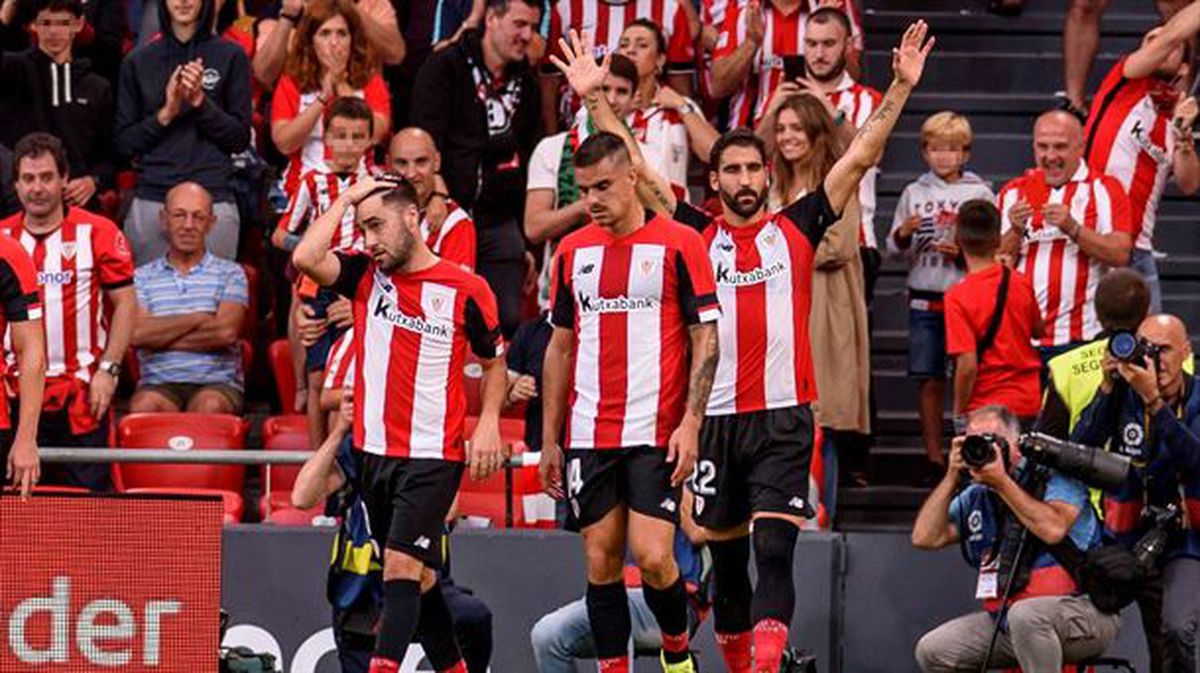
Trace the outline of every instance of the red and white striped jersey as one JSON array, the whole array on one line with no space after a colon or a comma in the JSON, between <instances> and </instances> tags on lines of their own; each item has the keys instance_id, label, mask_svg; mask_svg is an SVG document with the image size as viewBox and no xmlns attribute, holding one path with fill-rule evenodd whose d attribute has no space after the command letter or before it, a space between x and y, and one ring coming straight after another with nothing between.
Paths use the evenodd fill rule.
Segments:
<instances>
[{"instance_id":1,"label":"red and white striped jersey","mask_svg":"<svg viewBox=\"0 0 1200 673\"><path fill-rule=\"evenodd\" d=\"M882 100L882 93L856 81L845 71L835 90L828 95L835 109L843 112L847 123L852 123L855 128L860 128L871 116ZM876 208L876 180L878 173L878 168L871 168L864 175L859 185L859 200L861 216L859 243L862 247L877 248L878 244L874 228L874 216Z\"/></svg>"},{"instance_id":2,"label":"red and white striped jersey","mask_svg":"<svg viewBox=\"0 0 1200 673\"><path fill-rule=\"evenodd\" d=\"M620 238L592 223L562 239L553 264L551 321L555 327L573 330L575 338L574 366L566 432L566 447L580 449L609 449L639 446L664 447L683 417L688 379L689 326L714 321L720 316L712 272L702 237L695 231L659 215L635 232Z\"/></svg>"},{"instance_id":3,"label":"red and white striped jersey","mask_svg":"<svg viewBox=\"0 0 1200 673\"><path fill-rule=\"evenodd\" d=\"M804 54L804 37L808 13L819 8L822 0L809 0L790 14L783 14L771 1L762 2L764 37L751 67L751 74L730 100L730 117L732 126L754 126L761 118L771 96L784 77L783 56ZM746 39L746 2L739 1L726 4L723 8L716 6L708 11L722 13L724 19L713 55L714 60L731 55ZM852 29L851 44L861 51L862 37L862 22L853 5L848 6Z\"/></svg>"},{"instance_id":4,"label":"red and white striped jersey","mask_svg":"<svg viewBox=\"0 0 1200 673\"><path fill-rule=\"evenodd\" d=\"M667 41L667 62L670 69L691 69L694 57L693 38L685 10L680 6L685 0L627 0L623 2L604 0L556 0L551 9L551 17L548 55L552 53L562 57L557 40L573 30L589 33L593 38L597 57L617 51L621 35L628 26L639 18L651 20L661 28Z\"/></svg>"},{"instance_id":5,"label":"red and white striped jersey","mask_svg":"<svg viewBox=\"0 0 1200 673\"><path fill-rule=\"evenodd\" d=\"M736 12L746 5L746 0L702 0L700 11L700 20L702 25L713 26L719 29L724 26L725 18L732 4ZM852 47L860 52L863 48L862 19L853 0L844 0L842 7L850 20L852 28ZM809 12L815 9L822 3L815 1L809 3Z\"/></svg>"},{"instance_id":6,"label":"red and white striped jersey","mask_svg":"<svg viewBox=\"0 0 1200 673\"><path fill-rule=\"evenodd\" d=\"M1090 170L1085 162L1081 162L1071 180L1057 188L1048 187L1042 170L1032 170L1006 184L998 196L998 205L1002 218L1002 233L1013 227L1008 211L1021 197L1029 202L1034 211L1021 246L1017 267L1033 284L1039 307L1046 322L1046 335L1036 344L1044 347L1065 345L1092 339L1101 329L1095 310L1094 301L1096 288L1106 269L1101 263L1089 257L1057 227L1045 223L1040 211L1045 204L1068 204L1072 218L1082 226L1101 234L1118 232L1131 233L1129 205L1123 189L1114 178Z\"/></svg>"},{"instance_id":7,"label":"red and white striped jersey","mask_svg":"<svg viewBox=\"0 0 1200 673\"><path fill-rule=\"evenodd\" d=\"M476 259L476 233L474 223L466 212L452 200L447 202L448 214L436 236L430 236L430 224L424 217L420 224L422 233L430 250L443 259L456 264L468 271L474 271Z\"/></svg>"},{"instance_id":8,"label":"red and white striped jersey","mask_svg":"<svg viewBox=\"0 0 1200 673\"><path fill-rule=\"evenodd\" d=\"M355 405L354 442L362 451L391 457L437 459L459 462L464 460L464 425L466 398L463 376L467 347L484 360L504 355L495 298L485 280L443 259L427 269L412 273L384 273L369 256L337 252L342 270L332 289L354 301L354 393Z\"/></svg>"},{"instance_id":9,"label":"red and white striped jersey","mask_svg":"<svg viewBox=\"0 0 1200 673\"><path fill-rule=\"evenodd\" d=\"M1127 193L1136 248L1153 250L1153 236L1158 208L1171 168L1176 139L1168 127L1173 114L1174 92L1169 84L1155 77L1127 79L1123 71L1126 58L1121 58L1105 78L1096 94L1085 132L1087 162L1096 171L1116 178Z\"/></svg>"},{"instance_id":10,"label":"red and white striped jersey","mask_svg":"<svg viewBox=\"0 0 1200 673\"><path fill-rule=\"evenodd\" d=\"M679 198L687 198L687 177L690 154L690 143L686 126L677 111L652 105L644 109L636 110L627 120L631 131L640 144L651 149L659 159L658 165L662 171L663 178L667 180Z\"/></svg>"},{"instance_id":11,"label":"red and white striped jersey","mask_svg":"<svg viewBox=\"0 0 1200 673\"><path fill-rule=\"evenodd\" d=\"M286 211L279 221L278 228L290 234L303 235L311 223L331 208L336 199L369 171L361 162L358 171L348 174L338 174L323 170L310 170L303 175L294 194L290 200ZM337 251L362 251L365 245L363 236L355 221L355 208L348 207L331 240L330 249Z\"/></svg>"},{"instance_id":12,"label":"red and white striped jersey","mask_svg":"<svg viewBox=\"0 0 1200 673\"><path fill-rule=\"evenodd\" d=\"M334 343L330 349L327 358L324 382L324 388L328 390L340 389L354 385L354 332L354 327L345 330Z\"/></svg>"},{"instance_id":13,"label":"red and white striped jersey","mask_svg":"<svg viewBox=\"0 0 1200 673\"><path fill-rule=\"evenodd\" d=\"M30 256L16 241L6 236L0 236L0 330L7 334L9 324L42 319L42 308L38 291L37 274ZM0 404L0 429L7 429L11 427L9 404ZM4 373L7 363L5 358L0 360L0 374ZM5 347L7 352L11 352L11 340L6 339Z\"/></svg>"},{"instance_id":14,"label":"red and white striped jersey","mask_svg":"<svg viewBox=\"0 0 1200 673\"><path fill-rule=\"evenodd\" d=\"M73 377L89 382L107 343L108 320L101 290L115 290L132 284L134 275L133 259L126 237L111 220L71 206L59 228L47 235L36 237L24 229L24 213L19 213L0 222L0 232L16 240L33 259L42 304L47 357L46 378ZM5 349L10 351L9 374L15 374L11 349ZM5 343L11 343L11 336L6 330Z\"/></svg>"},{"instance_id":15,"label":"red and white striped jersey","mask_svg":"<svg viewBox=\"0 0 1200 673\"><path fill-rule=\"evenodd\" d=\"M715 273L717 292L722 312L719 324L720 357L707 410L708 415L726 415L795 406L813 401L817 396L809 335L809 319L814 252L827 228L838 220L822 188L755 224L736 228L719 218L703 232Z\"/></svg>"}]
</instances>

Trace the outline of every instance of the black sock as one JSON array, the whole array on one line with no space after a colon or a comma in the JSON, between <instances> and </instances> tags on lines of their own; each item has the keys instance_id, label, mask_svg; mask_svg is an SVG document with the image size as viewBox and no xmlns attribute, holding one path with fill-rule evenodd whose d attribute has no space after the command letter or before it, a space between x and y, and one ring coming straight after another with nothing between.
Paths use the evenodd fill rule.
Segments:
<instances>
[{"instance_id":1,"label":"black sock","mask_svg":"<svg viewBox=\"0 0 1200 673\"><path fill-rule=\"evenodd\" d=\"M608 659L626 656L628 649L628 643L632 630L627 595L623 581L606 584L595 584L589 583L586 596L587 613L595 642L597 659Z\"/></svg>"},{"instance_id":2,"label":"black sock","mask_svg":"<svg viewBox=\"0 0 1200 673\"><path fill-rule=\"evenodd\" d=\"M754 522L753 540L758 581L754 591L752 604L753 620L755 624L765 619L773 619L789 625L794 611L795 593L793 574L793 558L798 529L794 524L780 519L762 518Z\"/></svg>"},{"instance_id":3,"label":"black sock","mask_svg":"<svg viewBox=\"0 0 1200 673\"><path fill-rule=\"evenodd\" d=\"M421 608L420 585L418 581L408 580L389 580L384 582L384 602L379 631L376 641L375 654L380 657L401 663L416 629Z\"/></svg>"},{"instance_id":4,"label":"black sock","mask_svg":"<svg viewBox=\"0 0 1200 673\"><path fill-rule=\"evenodd\" d=\"M708 547L712 555L714 596L713 607L715 632L719 634L736 634L750 631L753 625L751 617L752 587L748 568L750 557L750 536L745 536L728 540L708 542Z\"/></svg>"},{"instance_id":5,"label":"black sock","mask_svg":"<svg viewBox=\"0 0 1200 673\"><path fill-rule=\"evenodd\" d=\"M420 602L420 618L417 626L416 635L424 650L428 659L436 671L448 670L463 658L456 640L453 618L443 595L440 583L435 583L431 589L422 594Z\"/></svg>"},{"instance_id":6,"label":"black sock","mask_svg":"<svg viewBox=\"0 0 1200 673\"><path fill-rule=\"evenodd\" d=\"M663 655L666 663L676 663L686 661L689 655L688 642L687 594L683 578L680 574L674 583L662 590L643 583L643 590L647 605L658 623L663 639Z\"/></svg>"}]
</instances>

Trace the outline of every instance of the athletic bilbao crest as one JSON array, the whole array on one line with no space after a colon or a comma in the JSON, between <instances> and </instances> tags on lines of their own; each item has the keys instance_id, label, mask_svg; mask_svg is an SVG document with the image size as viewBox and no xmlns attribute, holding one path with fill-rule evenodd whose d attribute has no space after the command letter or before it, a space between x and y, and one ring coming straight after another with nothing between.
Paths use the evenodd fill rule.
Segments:
<instances>
[{"instance_id":1,"label":"athletic bilbao crest","mask_svg":"<svg viewBox=\"0 0 1200 673\"><path fill-rule=\"evenodd\" d=\"M61 249L62 257L69 260L73 259L75 256L77 248L77 243L72 241L70 242L63 242L61 245Z\"/></svg>"},{"instance_id":2,"label":"athletic bilbao crest","mask_svg":"<svg viewBox=\"0 0 1200 673\"><path fill-rule=\"evenodd\" d=\"M654 260L646 259L640 262L639 268L643 277L648 277L653 273L655 266Z\"/></svg>"}]
</instances>

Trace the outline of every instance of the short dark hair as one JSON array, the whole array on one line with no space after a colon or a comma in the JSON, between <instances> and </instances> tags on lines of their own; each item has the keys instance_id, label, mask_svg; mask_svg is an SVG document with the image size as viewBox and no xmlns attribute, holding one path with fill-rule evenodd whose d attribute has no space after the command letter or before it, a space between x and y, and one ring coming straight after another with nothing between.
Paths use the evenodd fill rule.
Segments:
<instances>
[{"instance_id":1,"label":"short dark hair","mask_svg":"<svg viewBox=\"0 0 1200 673\"><path fill-rule=\"evenodd\" d=\"M614 158L620 161L629 162L629 153L624 141L617 135L607 132L599 132L588 137L579 147L572 159L575 168L584 168L592 166L607 158Z\"/></svg>"},{"instance_id":2,"label":"short dark hair","mask_svg":"<svg viewBox=\"0 0 1200 673\"><path fill-rule=\"evenodd\" d=\"M629 58L621 54L613 54L611 59L610 68L610 74L630 82L635 92L636 91L639 80L636 64Z\"/></svg>"},{"instance_id":3,"label":"short dark hair","mask_svg":"<svg viewBox=\"0 0 1200 673\"><path fill-rule=\"evenodd\" d=\"M625 30L634 27L641 27L650 31L654 34L659 55L666 55L668 47L665 34L661 26L649 18L642 17L636 19L626 26Z\"/></svg>"},{"instance_id":4,"label":"short dark hair","mask_svg":"<svg viewBox=\"0 0 1200 673\"><path fill-rule=\"evenodd\" d=\"M486 5L486 10L494 13L500 16L506 15L509 9L510 4L514 2L519 2L525 4L530 7L538 9L540 13L543 9L543 3L538 0L487 0Z\"/></svg>"},{"instance_id":5,"label":"short dark hair","mask_svg":"<svg viewBox=\"0 0 1200 673\"><path fill-rule=\"evenodd\" d=\"M343 96L334 100L326 114L327 124L336 118L364 121L368 122L369 133L374 135L374 116L370 107L362 98L351 96Z\"/></svg>"},{"instance_id":6,"label":"short dark hair","mask_svg":"<svg viewBox=\"0 0 1200 673\"><path fill-rule=\"evenodd\" d=\"M382 193L381 197L385 206L402 209L408 206L418 205L417 195L414 186L407 180L397 175L390 174L385 177L390 186Z\"/></svg>"},{"instance_id":7,"label":"short dark hair","mask_svg":"<svg viewBox=\"0 0 1200 673\"><path fill-rule=\"evenodd\" d=\"M852 30L851 23L847 14L842 10L836 7L826 6L818 9L810 14L805 23L823 25L832 22L839 24L843 29L847 37L852 36Z\"/></svg>"},{"instance_id":8,"label":"short dark hair","mask_svg":"<svg viewBox=\"0 0 1200 673\"><path fill-rule=\"evenodd\" d=\"M84 6L81 0L39 0L35 3L33 16L35 17L43 11L54 12L67 12L78 18L84 16Z\"/></svg>"},{"instance_id":9,"label":"short dark hair","mask_svg":"<svg viewBox=\"0 0 1200 673\"><path fill-rule=\"evenodd\" d=\"M69 166L66 153L62 143L56 136L43 132L34 132L25 136L18 141L13 150L13 163L14 179L19 179L20 161L25 158L37 158L48 154L54 159L59 175L68 176Z\"/></svg>"},{"instance_id":10,"label":"short dark hair","mask_svg":"<svg viewBox=\"0 0 1200 673\"><path fill-rule=\"evenodd\" d=\"M1150 302L1150 293L1148 285L1138 272L1127 268L1121 268L1110 271L1102 277L1098 284L1095 295L1095 308L1098 320L1106 331L1126 330L1135 331L1148 314Z\"/></svg>"},{"instance_id":11,"label":"short dark hair","mask_svg":"<svg viewBox=\"0 0 1200 673\"><path fill-rule=\"evenodd\" d=\"M967 253L977 257L985 257L994 253L999 247L1001 222L1000 213L991 201L984 199L972 199L962 204L958 210L956 236L959 246Z\"/></svg>"},{"instance_id":12,"label":"short dark hair","mask_svg":"<svg viewBox=\"0 0 1200 673\"><path fill-rule=\"evenodd\" d=\"M724 151L730 147L752 147L756 149L762 158L764 165L767 160L767 153L765 144L762 139L749 129L744 127L740 127L731 130L719 137L712 147L710 152L709 163L711 170L718 170Z\"/></svg>"}]
</instances>

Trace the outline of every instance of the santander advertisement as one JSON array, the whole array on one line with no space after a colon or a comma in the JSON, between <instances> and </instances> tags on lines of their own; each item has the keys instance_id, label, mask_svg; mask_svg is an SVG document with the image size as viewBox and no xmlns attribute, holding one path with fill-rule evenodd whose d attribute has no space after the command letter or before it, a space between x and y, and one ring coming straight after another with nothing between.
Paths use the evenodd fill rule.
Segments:
<instances>
[{"instance_id":1,"label":"santander advertisement","mask_svg":"<svg viewBox=\"0 0 1200 673\"><path fill-rule=\"evenodd\" d=\"M13 495L0 496L0 671L8 673L118 670L133 673L155 671L216 671L218 649L222 505L218 499L35 496L25 503Z\"/></svg>"}]
</instances>

